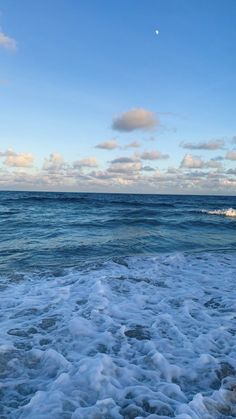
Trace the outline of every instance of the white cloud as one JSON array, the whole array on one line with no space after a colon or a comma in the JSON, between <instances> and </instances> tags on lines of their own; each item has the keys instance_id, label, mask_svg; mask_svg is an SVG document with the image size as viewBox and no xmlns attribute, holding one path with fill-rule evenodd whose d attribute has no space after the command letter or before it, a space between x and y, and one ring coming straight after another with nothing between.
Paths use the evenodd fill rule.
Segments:
<instances>
[{"instance_id":1,"label":"white cloud","mask_svg":"<svg viewBox=\"0 0 236 419\"><path fill-rule=\"evenodd\" d=\"M119 157L111 161L112 164L123 163L130 163L137 162L137 159L132 158L128 157Z\"/></svg>"},{"instance_id":2,"label":"white cloud","mask_svg":"<svg viewBox=\"0 0 236 419\"><path fill-rule=\"evenodd\" d=\"M118 162L112 163L108 169L107 168L107 172L117 173L130 174L134 174L136 175L142 168L142 163L138 161L131 161L123 162L125 161L121 162Z\"/></svg>"},{"instance_id":3,"label":"white cloud","mask_svg":"<svg viewBox=\"0 0 236 419\"><path fill-rule=\"evenodd\" d=\"M94 147L101 149L109 150L113 150L117 148L119 148L119 147L118 143L116 139L110 139L112 140L108 140L104 142L98 144Z\"/></svg>"},{"instance_id":4,"label":"white cloud","mask_svg":"<svg viewBox=\"0 0 236 419\"><path fill-rule=\"evenodd\" d=\"M5 159L3 162L4 165L11 167L16 167L20 168L20 167L24 168L33 166L34 159L33 155L30 153L17 153L11 149L9 149L4 152L0 152L0 157L5 157Z\"/></svg>"},{"instance_id":5,"label":"white cloud","mask_svg":"<svg viewBox=\"0 0 236 419\"><path fill-rule=\"evenodd\" d=\"M17 45L16 40L10 37L5 34L0 30L0 46L6 49L11 50L16 50Z\"/></svg>"},{"instance_id":6,"label":"white cloud","mask_svg":"<svg viewBox=\"0 0 236 419\"><path fill-rule=\"evenodd\" d=\"M31 153L17 153L11 149L0 153L0 156L4 162L11 159L10 166L5 165L0 168L0 183L2 189L49 190L118 192L153 193L212 193L235 194L236 180L236 172L234 168L223 171L221 158L217 157L208 161L187 153L184 157L180 168L172 167L157 170L149 165L149 160L154 162L160 158L159 152L144 152L152 154L141 160L142 153L136 153L131 156L121 156L113 159L103 171L97 169L98 163L96 157L88 157L74 162L66 162L60 154L54 152L45 160L42 168L33 171L23 170L33 163L27 157ZM187 168L196 170L182 170ZM23 168L18 171L18 167Z\"/></svg>"},{"instance_id":7,"label":"white cloud","mask_svg":"<svg viewBox=\"0 0 236 419\"><path fill-rule=\"evenodd\" d=\"M211 159L209 160L205 163L205 167L208 168L214 168L219 170L222 169L223 166L222 165L221 161L215 159Z\"/></svg>"},{"instance_id":8,"label":"white cloud","mask_svg":"<svg viewBox=\"0 0 236 419\"><path fill-rule=\"evenodd\" d=\"M215 150L222 149L224 146L225 145L224 140L216 139L217 140L212 140L205 142L194 143L190 142L184 142L180 143L181 147L186 148L184 149L201 150Z\"/></svg>"},{"instance_id":9,"label":"white cloud","mask_svg":"<svg viewBox=\"0 0 236 419\"><path fill-rule=\"evenodd\" d=\"M15 153L12 149L8 149L5 151L0 151L0 157L6 157L10 155L11 155L13 156L17 154L18 153Z\"/></svg>"},{"instance_id":10,"label":"white cloud","mask_svg":"<svg viewBox=\"0 0 236 419\"><path fill-rule=\"evenodd\" d=\"M125 112L113 120L112 127L115 130L123 132L130 132L136 130L148 130L158 125L159 121L153 112L146 110L142 108L138 108Z\"/></svg>"},{"instance_id":11,"label":"white cloud","mask_svg":"<svg viewBox=\"0 0 236 419\"><path fill-rule=\"evenodd\" d=\"M150 166L146 165L148 166L143 166L142 169L142 171L151 172L155 171L155 169Z\"/></svg>"},{"instance_id":12,"label":"white cloud","mask_svg":"<svg viewBox=\"0 0 236 419\"><path fill-rule=\"evenodd\" d=\"M76 169L80 169L85 167L90 168L96 167L98 166L98 162L96 158L97 157L89 157L87 158L75 161L73 164L73 167Z\"/></svg>"},{"instance_id":13,"label":"white cloud","mask_svg":"<svg viewBox=\"0 0 236 419\"><path fill-rule=\"evenodd\" d=\"M182 160L181 165L182 168L194 169L199 168L203 168L204 166L204 161L199 157L195 157L190 154L186 154Z\"/></svg>"},{"instance_id":14,"label":"white cloud","mask_svg":"<svg viewBox=\"0 0 236 419\"><path fill-rule=\"evenodd\" d=\"M231 150L227 152L225 157L227 160L236 161L236 151L232 150Z\"/></svg>"},{"instance_id":15,"label":"white cloud","mask_svg":"<svg viewBox=\"0 0 236 419\"><path fill-rule=\"evenodd\" d=\"M190 154L186 154L182 160L180 167L182 168L193 169L203 169L201 168L210 169L216 169L219 171L223 169L222 162L221 164L221 159L219 159L219 157L211 159L207 161L205 161L199 157L197 156L193 156Z\"/></svg>"},{"instance_id":16,"label":"white cloud","mask_svg":"<svg viewBox=\"0 0 236 419\"><path fill-rule=\"evenodd\" d=\"M155 171L146 169L147 165L143 167L140 161L130 163L119 163L111 164L109 168L103 171L97 170L90 171L86 174L72 168L68 163L65 164L66 170L52 172L43 170L39 170L33 174L17 170L13 171L6 168L0 170L0 183L2 189L9 189L74 191L115 192L156 193L196 193L205 194L212 193L235 194L236 180L236 172L231 171L226 173L198 169L194 171L185 171L175 168L168 170Z\"/></svg>"},{"instance_id":17,"label":"white cloud","mask_svg":"<svg viewBox=\"0 0 236 419\"><path fill-rule=\"evenodd\" d=\"M139 148L141 144L140 143L139 141L135 140L128 144L123 147L124 149L135 148Z\"/></svg>"},{"instance_id":18,"label":"white cloud","mask_svg":"<svg viewBox=\"0 0 236 419\"><path fill-rule=\"evenodd\" d=\"M160 152L155 150L153 151L149 151L143 152L140 156L141 159L144 160L162 160L170 158L168 154L163 154Z\"/></svg>"},{"instance_id":19,"label":"white cloud","mask_svg":"<svg viewBox=\"0 0 236 419\"><path fill-rule=\"evenodd\" d=\"M63 157L58 153L51 153L49 157L44 160L43 168L44 170L53 171L59 170L63 168L64 168L65 164Z\"/></svg>"}]
</instances>

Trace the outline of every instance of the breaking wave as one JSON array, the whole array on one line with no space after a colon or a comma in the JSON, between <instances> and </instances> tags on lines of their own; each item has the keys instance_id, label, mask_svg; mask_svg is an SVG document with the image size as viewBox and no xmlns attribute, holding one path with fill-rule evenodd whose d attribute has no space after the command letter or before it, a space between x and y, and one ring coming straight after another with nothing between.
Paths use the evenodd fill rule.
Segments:
<instances>
[{"instance_id":1,"label":"breaking wave","mask_svg":"<svg viewBox=\"0 0 236 419\"><path fill-rule=\"evenodd\" d=\"M236 209L230 208L226 209L210 210L202 210L202 212L212 215L220 215L228 217L236 217Z\"/></svg>"},{"instance_id":2,"label":"breaking wave","mask_svg":"<svg viewBox=\"0 0 236 419\"><path fill-rule=\"evenodd\" d=\"M151 257L133 257L119 258L66 271L36 275L31 273L0 279L2 312L0 335L0 415L5 418L36 419L112 419L133 418L166 419L172 417L180 419L227 419L236 417L236 363L235 290L236 262L235 253L215 253L188 254L180 253Z\"/></svg>"}]
</instances>

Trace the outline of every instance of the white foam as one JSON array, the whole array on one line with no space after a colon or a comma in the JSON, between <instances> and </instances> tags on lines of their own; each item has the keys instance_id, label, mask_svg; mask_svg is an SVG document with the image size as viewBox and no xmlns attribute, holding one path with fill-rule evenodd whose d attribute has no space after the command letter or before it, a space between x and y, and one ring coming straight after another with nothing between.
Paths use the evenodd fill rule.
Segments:
<instances>
[{"instance_id":1,"label":"white foam","mask_svg":"<svg viewBox=\"0 0 236 419\"><path fill-rule=\"evenodd\" d=\"M178 254L169 256L130 258L122 259L118 262L111 261L83 271L70 270L60 278L25 277L25 281L4 283L9 285L1 292L0 367L1 380L0 387L1 392L0 413L7 418L36 419L64 419L142 418L215 419L232 418L236 416L236 359L235 294L236 254L203 254L189 255Z\"/></svg>"},{"instance_id":2,"label":"white foam","mask_svg":"<svg viewBox=\"0 0 236 419\"><path fill-rule=\"evenodd\" d=\"M236 217L236 209L230 208L226 209L216 210L202 210L202 212L212 215L220 215L228 217Z\"/></svg>"}]
</instances>

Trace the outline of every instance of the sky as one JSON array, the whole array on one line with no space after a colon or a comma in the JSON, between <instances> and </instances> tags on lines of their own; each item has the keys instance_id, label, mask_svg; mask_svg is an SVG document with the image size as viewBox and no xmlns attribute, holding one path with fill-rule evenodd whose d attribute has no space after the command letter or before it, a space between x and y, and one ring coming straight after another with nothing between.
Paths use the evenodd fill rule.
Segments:
<instances>
[{"instance_id":1,"label":"sky","mask_svg":"<svg viewBox=\"0 0 236 419\"><path fill-rule=\"evenodd\" d=\"M215 194L236 195L236 0L52 0L48 1L16 0L0 0L0 190L24 190L147 193Z\"/></svg>"}]
</instances>

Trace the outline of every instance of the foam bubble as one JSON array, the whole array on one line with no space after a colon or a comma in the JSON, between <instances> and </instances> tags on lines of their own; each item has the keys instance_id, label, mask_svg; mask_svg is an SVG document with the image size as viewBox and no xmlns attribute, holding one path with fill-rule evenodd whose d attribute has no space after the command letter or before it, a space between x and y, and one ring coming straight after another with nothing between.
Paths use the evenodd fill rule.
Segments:
<instances>
[{"instance_id":1,"label":"foam bubble","mask_svg":"<svg viewBox=\"0 0 236 419\"><path fill-rule=\"evenodd\" d=\"M71 418L75 419L130 418L162 418L175 417L179 419L232 418L236 416L236 368L235 285L236 261L235 254L219 253L187 255L181 253L155 257L134 257L110 261L78 271L69 270L59 277L25 276L24 280L14 283L5 281L6 286L2 292L2 314L0 336L0 355L1 393L0 412L3 417L27 419L32 418Z\"/></svg>"}]
</instances>

